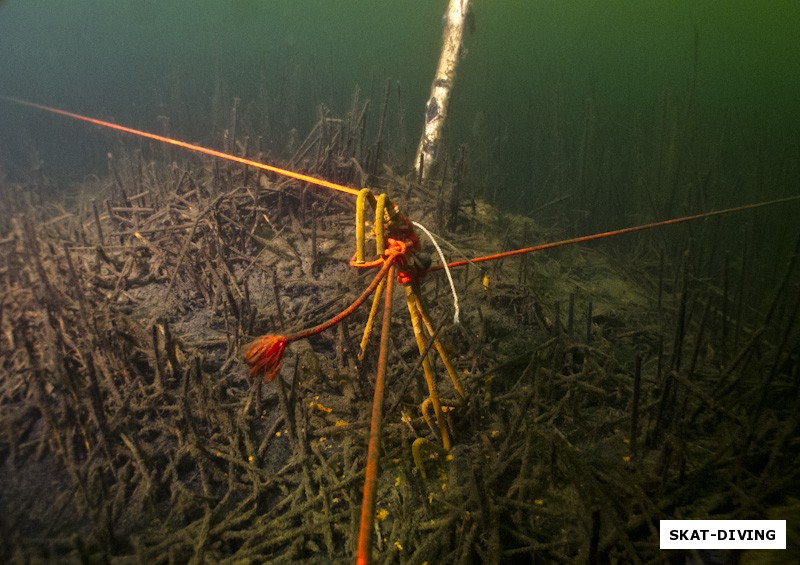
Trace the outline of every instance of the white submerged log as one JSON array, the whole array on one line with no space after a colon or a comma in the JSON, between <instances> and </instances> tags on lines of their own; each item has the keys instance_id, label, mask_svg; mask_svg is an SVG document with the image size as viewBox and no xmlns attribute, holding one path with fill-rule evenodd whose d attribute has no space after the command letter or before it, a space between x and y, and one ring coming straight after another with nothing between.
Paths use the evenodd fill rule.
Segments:
<instances>
[{"instance_id":1,"label":"white submerged log","mask_svg":"<svg viewBox=\"0 0 800 565\"><path fill-rule=\"evenodd\" d=\"M447 12L444 17L443 45L438 66L431 90L431 94L426 105L425 125L416 155L415 166L418 175L425 179L438 160L451 92L456 75L456 71L463 47L464 30L469 12L471 0L450 0Z\"/></svg>"}]
</instances>

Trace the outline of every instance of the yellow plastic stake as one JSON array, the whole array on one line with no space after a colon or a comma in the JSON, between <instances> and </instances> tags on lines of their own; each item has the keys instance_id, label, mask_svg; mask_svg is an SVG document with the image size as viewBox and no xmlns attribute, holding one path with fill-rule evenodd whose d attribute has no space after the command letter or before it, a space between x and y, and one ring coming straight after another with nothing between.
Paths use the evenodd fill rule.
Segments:
<instances>
[{"instance_id":1,"label":"yellow plastic stake","mask_svg":"<svg viewBox=\"0 0 800 565\"><path fill-rule=\"evenodd\" d=\"M365 259L364 255L365 239L365 202L368 196L373 196L369 188L363 188L358 194L356 202L356 246L355 263L364 263Z\"/></svg>"},{"instance_id":2,"label":"yellow plastic stake","mask_svg":"<svg viewBox=\"0 0 800 565\"><path fill-rule=\"evenodd\" d=\"M426 341L423 333L422 322L420 318L415 289L413 284L409 284L404 286L407 298L408 306L414 332L420 354L424 356L422 360L422 366L429 392L429 394L436 418L437 423L441 436L443 446L446 451L450 450L451 444L445 421L441 407L435 376L429 356L425 355Z\"/></svg>"},{"instance_id":3,"label":"yellow plastic stake","mask_svg":"<svg viewBox=\"0 0 800 565\"><path fill-rule=\"evenodd\" d=\"M423 419L431 432L435 434L435 429L433 426L429 413L429 408L431 405L431 397L427 397L420 403L420 409Z\"/></svg>"},{"instance_id":4,"label":"yellow plastic stake","mask_svg":"<svg viewBox=\"0 0 800 565\"><path fill-rule=\"evenodd\" d=\"M373 301L367 321L365 325L363 336L360 345L360 351L358 355L359 361L362 361L365 355L366 348L374 325L374 320L376 316L383 290L386 283L386 278L383 278L376 289L373 299Z\"/></svg>"},{"instance_id":5,"label":"yellow plastic stake","mask_svg":"<svg viewBox=\"0 0 800 565\"><path fill-rule=\"evenodd\" d=\"M385 213L388 197L385 193L377 197L375 212L375 223L374 225L376 241L376 253L379 257L383 255L385 251L386 240L385 237Z\"/></svg>"},{"instance_id":6,"label":"yellow plastic stake","mask_svg":"<svg viewBox=\"0 0 800 565\"><path fill-rule=\"evenodd\" d=\"M434 338L434 346L443 362L454 387L461 399L465 399L465 395L461 381L455 369L450 361L446 351L438 338ZM420 316L431 338L436 334L431 322L424 303L420 296L416 302Z\"/></svg>"},{"instance_id":7,"label":"yellow plastic stake","mask_svg":"<svg viewBox=\"0 0 800 565\"><path fill-rule=\"evenodd\" d=\"M414 463L419 472L422 479L426 479L427 475L425 469L422 451L424 447L434 448L425 438L419 437L412 444L412 455Z\"/></svg>"}]
</instances>

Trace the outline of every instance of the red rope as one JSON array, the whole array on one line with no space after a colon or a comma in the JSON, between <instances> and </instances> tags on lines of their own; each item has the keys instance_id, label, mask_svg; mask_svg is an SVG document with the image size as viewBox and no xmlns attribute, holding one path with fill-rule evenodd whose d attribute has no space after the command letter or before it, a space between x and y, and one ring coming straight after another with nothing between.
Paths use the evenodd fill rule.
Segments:
<instances>
[{"instance_id":1,"label":"red rope","mask_svg":"<svg viewBox=\"0 0 800 565\"><path fill-rule=\"evenodd\" d=\"M469 264L501 259L508 257L540 251L573 244L596 240L629 233L701 219L773 205L800 200L800 195L773 200L702 213L619 229L552 242L535 246L482 256L466 260L455 261L447 264L449 268L461 267ZM428 271L436 271L445 269L443 265L432 266Z\"/></svg>"},{"instance_id":2,"label":"red rope","mask_svg":"<svg viewBox=\"0 0 800 565\"><path fill-rule=\"evenodd\" d=\"M322 179L261 163L208 148L140 130L131 128L106 121L12 97L0 95L0 99L63 116L111 129L179 147L221 159L238 163L319 186L350 194L357 195L359 190L348 187Z\"/></svg>"},{"instance_id":3,"label":"red rope","mask_svg":"<svg viewBox=\"0 0 800 565\"><path fill-rule=\"evenodd\" d=\"M214 157L242 164L319 186L358 196L358 190L325 180L228 154L208 148L101 120L13 97L0 95L0 99L123 132L194 151ZM510 251L487 255L468 260L455 261L448 264L449 269L471 264L540 251L634 232L732 213L799 200L799 195L774 200L692 215L594 234L564 240ZM397 274L406 283L411 281L411 275L408 271ZM430 267L427 272L442 270L444 265ZM377 266L382 259L373 262L358 266Z\"/></svg>"},{"instance_id":4,"label":"red rope","mask_svg":"<svg viewBox=\"0 0 800 565\"><path fill-rule=\"evenodd\" d=\"M258 337L246 347L244 357L249 366L251 377L263 377L267 382L272 381L279 372L283 355L288 344L320 333L339 323L349 316L359 308L375 290L382 279L390 274L391 267L402 257L405 246L395 246L388 248L381 268L368 286L357 299L341 312L330 319L311 328L286 336L269 334Z\"/></svg>"},{"instance_id":5,"label":"red rope","mask_svg":"<svg viewBox=\"0 0 800 565\"><path fill-rule=\"evenodd\" d=\"M384 399L384 392L389 352L389 339L393 291L392 270L387 275L387 283L384 296L384 307L377 369L368 443L368 447L359 531L357 547L357 564L367 564L371 562L372 536L374 518L378 487L378 481L380 462L380 448L382 421L382 411Z\"/></svg>"},{"instance_id":6,"label":"red rope","mask_svg":"<svg viewBox=\"0 0 800 565\"><path fill-rule=\"evenodd\" d=\"M383 261L383 265L369 285L355 301L341 312L332 318L316 326L288 336L286 338L287 342L297 341L320 333L337 324L352 314L355 310L361 306L374 291L380 282L387 274L390 268L395 261L398 255L392 248L387 251L387 257Z\"/></svg>"}]
</instances>

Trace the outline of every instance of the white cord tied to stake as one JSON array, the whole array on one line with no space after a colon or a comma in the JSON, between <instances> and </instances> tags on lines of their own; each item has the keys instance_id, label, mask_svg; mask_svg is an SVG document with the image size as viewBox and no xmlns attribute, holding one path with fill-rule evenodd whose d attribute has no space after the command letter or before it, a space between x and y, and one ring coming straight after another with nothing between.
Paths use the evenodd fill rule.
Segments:
<instances>
[{"instance_id":1,"label":"white cord tied to stake","mask_svg":"<svg viewBox=\"0 0 800 565\"><path fill-rule=\"evenodd\" d=\"M439 256L444 268L452 292L454 304L454 316L453 320L455 324L460 324L460 311L458 298L452 276L443 253L437 241L432 233L425 227L416 221L412 221L413 225L421 230L426 234L433 244Z\"/></svg>"}]
</instances>

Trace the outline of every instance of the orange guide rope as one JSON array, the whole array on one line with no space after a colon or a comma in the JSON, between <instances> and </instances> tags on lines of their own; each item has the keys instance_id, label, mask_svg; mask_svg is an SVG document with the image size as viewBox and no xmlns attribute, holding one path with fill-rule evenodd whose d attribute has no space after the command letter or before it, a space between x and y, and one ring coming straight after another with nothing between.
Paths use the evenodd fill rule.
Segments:
<instances>
[{"instance_id":1,"label":"orange guide rope","mask_svg":"<svg viewBox=\"0 0 800 565\"><path fill-rule=\"evenodd\" d=\"M364 486L362 499L356 561L358 565L371 563L373 526L378 490L378 482L380 462L380 447L383 412L384 392L388 361L393 288L393 272L396 267L392 261L387 261L390 265L390 269L387 275L386 290L384 294L384 307L379 350L379 354L370 424Z\"/></svg>"},{"instance_id":2,"label":"orange guide rope","mask_svg":"<svg viewBox=\"0 0 800 565\"><path fill-rule=\"evenodd\" d=\"M411 223L394 208L388 212L394 229L393 237L385 237L389 247L383 250L383 239L385 195L380 196L376 205L376 236L378 240L377 259L367 262L363 258L364 234L363 205L369 191L364 192L335 183L185 142L16 98L0 95L0 99L82 121L252 167L315 185L358 196L362 192L357 204L357 253L351 263L354 267L381 267L372 281L356 300L336 316L311 328L289 335L262 335L248 345L244 355L252 376L271 381L278 375L285 350L291 342L317 334L340 322L359 308L380 285L385 284L384 307L376 382L370 427L364 490L357 547L357 564L371 562L373 522L377 493L384 388L387 369L394 275L398 271L398 282L406 287L407 301L417 344L423 358L422 365L445 451L450 449L450 440L442 412L435 379L427 353L425 329L432 339L451 377L456 390L463 398L463 392L459 380L434 332L414 279L418 275L443 269L444 264L426 269L414 261L414 252L419 245ZM450 268L488 261L685 222L800 200L799 195L702 213L548 243L449 263Z\"/></svg>"},{"instance_id":3,"label":"orange guide rope","mask_svg":"<svg viewBox=\"0 0 800 565\"><path fill-rule=\"evenodd\" d=\"M800 195L797 195L778 199L712 211L635 226L567 239L563 240L520 249L482 256L476 258L448 263L449 268L461 267L469 264L501 259L508 257L540 251L573 244L596 240L619 235L706 218L749 210L767 206L800 200ZM443 264L429 268L428 272L444 270Z\"/></svg>"},{"instance_id":4,"label":"orange guide rope","mask_svg":"<svg viewBox=\"0 0 800 565\"><path fill-rule=\"evenodd\" d=\"M242 164L312 184L357 196L360 191L346 186L292 171L268 165L208 148L101 120L13 97L0 95L0 99L108 128L194 151L214 157ZM520 249L482 256L469 260L454 261L448 264L449 268L461 267L469 264L501 259L507 257L535 252L573 244L596 240L619 235L706 218L800 200L800 195L697 214L589 235L582 236ZM443 264L429 268L427 273L444 269ZM380 264L380 259L373 264Z\"/></svg>"},{"instance_id":5,"label":"orange guide rope","mask_svg":"<svg viewBox=\"0 0 800 565\"><path fill-rule=\"evenodd\" d=\"M135 129L109 122L12 97L0 95L0 99L82 121L130 134L179 147L218 158L242 164L319 186L354 195L359 194L358 190L325 180L261 163L208 148L140 130Z\"/></svg>"}]
</instances>

